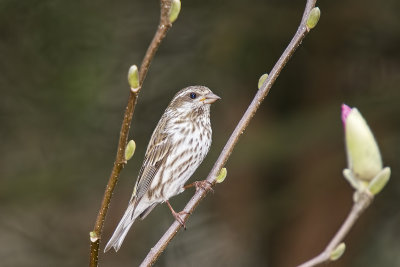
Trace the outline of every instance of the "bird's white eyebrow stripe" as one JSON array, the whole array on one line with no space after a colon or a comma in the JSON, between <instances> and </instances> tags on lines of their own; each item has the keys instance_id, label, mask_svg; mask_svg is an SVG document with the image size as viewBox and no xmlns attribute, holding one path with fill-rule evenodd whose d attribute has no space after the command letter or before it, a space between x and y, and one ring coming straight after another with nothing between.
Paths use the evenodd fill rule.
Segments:
<instances>
[{"instance_id":1,"label":"bird's white eyebrow stripe","mask_svg":"<svg viewBox=\"0 0 400 267\"><path fill-rule=\"evenodd\" d=\"M184 96L189 93L193 91L197 91L197 90L201 92L202 94L204 91L205 90L210 90L206 87L202 86L189 86L191 87L186 87L181 93L175 96L176 97L180 97Z\"/></svg>"}]
</instances>

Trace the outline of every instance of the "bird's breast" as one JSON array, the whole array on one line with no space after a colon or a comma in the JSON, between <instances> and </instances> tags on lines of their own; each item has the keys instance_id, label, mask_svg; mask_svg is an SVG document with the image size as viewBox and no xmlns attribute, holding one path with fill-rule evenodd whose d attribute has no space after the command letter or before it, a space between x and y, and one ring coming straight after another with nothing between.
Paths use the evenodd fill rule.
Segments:
<instances>
[{"instance_id":1,"label":"bird's breast","mask_svg":"<svg viewBox=\"0 0 400 267\"><path fill-rule=\"evenodd\" d=\"M163 188L160 192L164 199L168 199L173 196L181 192L184 185L202 162L209 150L211 143L211 128L209 122L205 121L200 121L196 123L190 122L178 124L174 126L174 130L170 136L172 141L170 153L166 160L164 170L159 173L163 186Z\"/></svg>"}]
</instances>

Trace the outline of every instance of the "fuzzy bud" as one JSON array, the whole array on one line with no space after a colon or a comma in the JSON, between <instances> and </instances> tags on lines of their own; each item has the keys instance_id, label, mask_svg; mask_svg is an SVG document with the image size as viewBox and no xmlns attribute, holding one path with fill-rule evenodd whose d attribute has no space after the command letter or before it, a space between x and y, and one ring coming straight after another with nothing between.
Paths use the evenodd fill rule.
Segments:
<instances>
[{"instance_id":1,"label":"fuzzy bud","mask_svg":"<svg viewBox=\"0 0 400 267\"><path fill-rule=\"evenodd\" d=\"M136 144L135 144L134 140L130 140L127 145L125 151L125 160L127 161L131 159L134 154L136 148Z\"/></svg>"},{"instance_id":2,"label":"fuzzy bud","mask_svg":"<svg viewBox=\"0 0 400 267\"><path fill-rule=\"evenodd\" d=\"M268 76L268 74L266 73L264 74L259 78L258 84L258 88L259 90L267 78Z\"/></svg>"},{"instance_id":3,"label":"fuzzy bud","mask_svg":"<svg viewBox=\"0 0 400 267\"><path fill-rule=\"evenodd\" d=\"M343 254L346 248L345 242L344 244L343 242L341 243L332 251L330 255L330 259L331 261L335 261L339 259Z\"/></svg>"},{"instance_id":4,"label":"fuzzy bud","mask_svg":"<svg viewBox=\"0 0 400 267\"><path fill-rule=\"evenodd\" d=\"M217 177L216 178L216 183L222 183L225 179L227 175L227 170L226 168L222 168L219 173Z\"/></svg>"},{"instance_id":5,"label":"fuzzy bud","mask_svg":"<svg viewBox=\"0 0 400 267\"><path fill-rule=\"evenodd\" d=\"M382 169L382 164L381 155L378 146L372 133L365 120L356 108L351 108L343 103L342 108L342 117L345 133L346 146L348 163L348 167L351 171L354 177L355 178L360 180L370 182Z\"/></svg>"},{"instance_id":6,"label":"fuzzy bud","mask_svg":"<svg viewBox=\"0 0 400 267\"><path fill-rule=\"evenodd\" d=\"M310 12L310 13L307 20L306 24L309 29L313 29L317 24L320 18L321 13L319 8L318 7L314 7Z\"/></svg>"},{"instance_id":7,"label":"fuzzy bud","mask_svg":"<svg viewBox=\"0 0 400 267\"><path fill-rule=\"evenodd\" d=\"M171 3L171 7L169 13L169 21L172 23L177 19L181 9L181 1L179 0L172 0Z\"/></svg>"},{"instance_id":8,"label":"fuzzy bud","mask_svg":"<svg viewBox=\"0 0 400 267\"><path fill-rule=\"evenodd\" d=\"M98 236L97 236L96 232L93 231L89 233L90 239L92 243L96 242L98 240Z\"/></svg>"},{"instance_id":9,"label":"fuzzy bud","mask_svg":"<svg viewBox=\"0 0 400 267\"><path fill-rule=\"evenodd\" d=\"M343 175L356 190L357 190L353 200L358 201L359 192L366 190L372 195L376 195L382 190L389 180L391 172L390 168L388 167L383 168L381 156L377 143L371 131L366 122L356 108L351 108L343 103L342 108L342 120L345 132L346 146L348 164L348 168L343 170Z\"/></svg>"},{"instance_id":10,"label":"fuzzy bud","mask_svg":"<svg viewBox=\"0 0 400 267\"><path fill-rule=\"evenodd\" d=\"M369 192L374 195L378 194L385 186L389 180L391 173L391 169L388 167L386 167L369 183L368 188Z\"/></svg>"},{"instance_id":11,"label":"fuzzy bud","mask_svg":"<svg viewBox=\"0 0 400 267\"><path fill-rule=\"evenodd\" d=\"M138 69L136 65L132 65L129 70L128 73L128 81L131 88L135 89L139 87L139 76Z\"/></svg>"}]
</instances>

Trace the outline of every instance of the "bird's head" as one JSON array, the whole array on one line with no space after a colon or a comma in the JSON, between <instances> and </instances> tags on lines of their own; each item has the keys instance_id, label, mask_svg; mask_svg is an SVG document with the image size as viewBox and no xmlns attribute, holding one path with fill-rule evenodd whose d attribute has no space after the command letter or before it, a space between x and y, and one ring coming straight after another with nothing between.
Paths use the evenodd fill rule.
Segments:
<instances>
[{"instance_id":1,"label":"bird's head","mask_svg":"<svg viewBox=\"0 0 400 267\"><path fill-rule=\"evenodd\" d=\"M169 107L177 110L178 111L188 111L186 112L205 110L209 110L210 105L221 98L213 93L210 89L204 86L189 86L179 91L174 97L169 106Z\"/></svg>"}]
</instances>

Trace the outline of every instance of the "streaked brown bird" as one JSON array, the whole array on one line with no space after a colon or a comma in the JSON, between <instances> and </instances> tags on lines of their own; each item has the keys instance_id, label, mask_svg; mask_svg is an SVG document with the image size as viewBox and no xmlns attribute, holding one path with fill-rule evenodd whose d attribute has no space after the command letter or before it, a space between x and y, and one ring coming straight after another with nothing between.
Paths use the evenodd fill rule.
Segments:
<instances>
[{"instance_id":1,"label":"streaked brown bird","mask_svg":"<svg viewBox=\"0 0 400 267\"><path fill-rule=\"evenodd\" d=\"M158 203L166 202L176 220L184 225L181 215L185 212L175 212L168 201L172 197L182 192L187 188L185 184L202 162L209 150L212 139L212 132L210 120L210 105L221 98L205 86L190 86L179 91L174 97L166 109L155 129L149 142L141 169L126 211L104 250L105 253L112 247L118 252L126 235L137 217L144 219ZM195 182L194 185L198 186L200 182Z\"/></svg>"}]
</instances>

